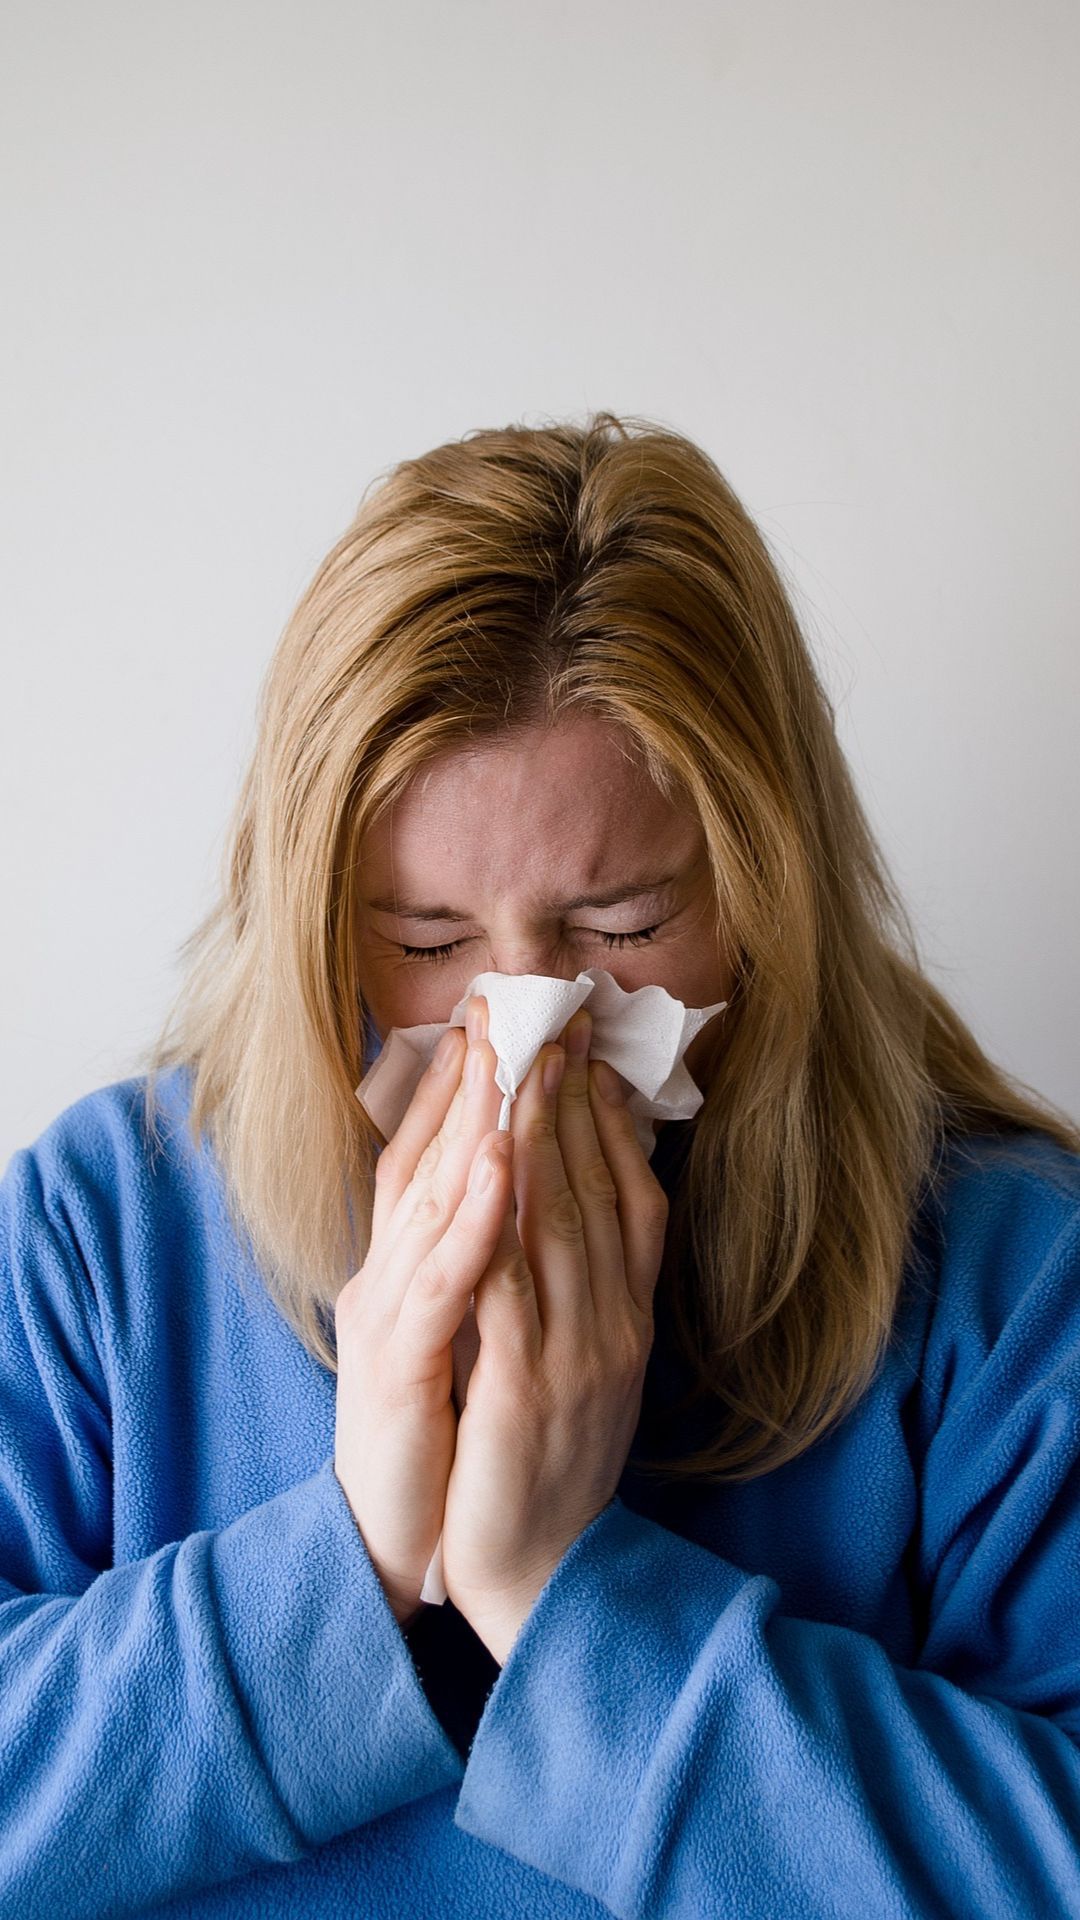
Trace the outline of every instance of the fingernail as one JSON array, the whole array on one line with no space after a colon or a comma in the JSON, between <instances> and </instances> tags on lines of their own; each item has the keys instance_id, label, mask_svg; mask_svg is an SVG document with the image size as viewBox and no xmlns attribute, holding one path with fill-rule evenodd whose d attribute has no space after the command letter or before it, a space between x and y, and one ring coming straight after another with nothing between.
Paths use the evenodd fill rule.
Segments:
<instances>
[{"instance_id":1,"label":"fingernail","mask_svg":"<svg viewBox=\"0 0 1080 1920\"><path fill-rule=\"evenodd\" d=\"M603 1060L598 1060L593 1063L594 1080L600 1095L609 1103L615 1105L625 1105L626 1094L619 1076L609 1063Z\"/></svg>"},{"instance_id":2,"label":"fingernail","mask_svg":"<svg viewBox=\"0 0 1080 1920\"><path fill-rule=\"evenodd\" d=\"M466 1079L469 1086L475 1089L481 1085L484 1077L486 1065L484 1054L479 1046L470 1047L466 1068Z\"/></svg>"},{"instance_id":3,"label":"fingernail","mask_svg":"<svg viewBox=\"0 0 1080 1920\"><path fill-rule=\"evenodd\" d=\"M562 1079L565 1063L565 1054L561 1048L557 1053L550 1054L544 1064L542 1077L545 1094L551 1095L557 1092Z\"/></svg>"},{"instance_id":4,"label":"fingernail","mask_svg":"<svg viewBox=\"0 0 1080 1920\"><path fill-rule=\"evenodd\" d=\"M504 1133L493 1142L475 1164L470 1178L469 1187L470 1194L481 1194L486 1191L495 1172L510 1160L513 1149L512 1135Z\"/></svg>"},{"instance_id":5,"label":"fingernail","mask_svg":"<svg viewBox=\"0 0 1080 1920\"><path fill-rule=\"evenodd\" d=\"M470 1194L482 1194L489 1186L495 1170L494 1164L490 1154L486 1151L475 1163L470 1180L469 1187Z\"/></svg>"},{"instance_id":6,"label":"fingernail","mask_svg":"<svg viewBox=\"0 0 1080 1920\"><path fill-rule=\"evenodd\" d=\"M442 1072L447 1068L457 1049L456 1029L450 1028L441 1038L432 1057L432 1067L435 1072Z\"/></svg>"},{"instance_id":7,"label":"fingernail","mask_svg":"<svg viewBox=\"0 0 1080 1920\"><path fill-rule=\"evenodd\" d=\"M592 1021L587 1011L580 1009L574 1016L567 1030L566 1037L567 1050L572 1057L581 1058L587 1053L591 1035Z\"/></svg>"}]
</instances>

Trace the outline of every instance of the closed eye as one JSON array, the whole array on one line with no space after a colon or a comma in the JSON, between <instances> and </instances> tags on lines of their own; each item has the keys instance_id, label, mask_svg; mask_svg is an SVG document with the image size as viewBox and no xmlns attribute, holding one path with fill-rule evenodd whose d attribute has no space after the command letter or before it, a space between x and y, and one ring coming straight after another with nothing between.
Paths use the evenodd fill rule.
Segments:
<instances>
[{"instance_id":1,"label":"closed eye","mask_svg":"<svg viewBox=\"0 0 1080 1920\"><path fill-rule=\"evenodd\" d=\"M638 931L626 933L611 933L595 931L595 937L609 948L647 944L660 929L663 923ZM449 958L458 946L467 943L459 941L429 948L401 946L400 950L403 956L409 959L426 960L437 964Z\"/></svg>"}]
</instances>

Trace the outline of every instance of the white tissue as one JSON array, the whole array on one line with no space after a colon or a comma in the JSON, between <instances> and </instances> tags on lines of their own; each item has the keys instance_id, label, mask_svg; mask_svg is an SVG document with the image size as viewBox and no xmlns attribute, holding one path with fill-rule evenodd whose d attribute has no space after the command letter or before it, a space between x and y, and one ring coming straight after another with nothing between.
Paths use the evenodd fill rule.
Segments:
<instances>
[{"instance_id":1,"label":"white tissue","mask_svg":"<svg viewBox=\"0 0 1080 1920\"><path fill-rule=\"evenodd\" d=\"M451 1026L464 1026L467 1002L473 994L485 996L488 1010L488 1039L496 1055L495 1080L503 1095L497 1126L509 1130L511 1106L541 1047L558 1038L577 1008L587 1002L593 1023L589 1058L606 1060L630 1087L626 1103L645 1156L650 1159L655 1146L655 1123L693 1117L704 1098L682 1061L685 1052L702 1027L729 1004L725 1001L691 1009L655 983L627 993L606 969L590 968L571 981L543 975L507 975L492 971L475 974L447 1022L391 1029L377 1057L354 1092L387 1140L397 1130L442 1034ZM479 1342L472 1297L453 1346L455 1402L460 1415ZM421 1600L438 1605L446 1601L440 1538L421 1587Z\"/></svg>"}]
</instances>

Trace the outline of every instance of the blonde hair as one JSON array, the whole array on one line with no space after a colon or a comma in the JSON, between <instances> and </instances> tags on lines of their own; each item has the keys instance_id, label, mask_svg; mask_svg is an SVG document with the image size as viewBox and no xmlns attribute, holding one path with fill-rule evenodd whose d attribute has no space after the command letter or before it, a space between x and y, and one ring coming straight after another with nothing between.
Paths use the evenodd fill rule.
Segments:
<instances>
[{"instance_id":1,"label":"blonde hair","mask_svg":"<svg viewBox=\"0 0 1080 1920\"><path fill-rule=\"evenodd\" d=\"M426 761L450 749L585 711L621 728L663 794L691 800L704 826L724 943L738 958L734 993L698 1081L706 1095L670 1214L662 1275L678 1344L718 1418L706 1447L663 1464L668 1477L748 1480L800 1454L855 1404L871 1382L889 1338L917 1205L933 1180L947 1136L1036 1128L1080 1152L1080 1129L993 1063L920 966L912 929L863 812L834 730L834 717L765 540L711 459L686 437L647 420L601 412L585 423L477 431L399 464L373 484L287 622L260 695L257 740L231 826L220 900L180 949L192 964L154 1047L143 1056L151 1120L159 1072L182 1064L191 1069L190 1131L197 1147L206 1135L223 1173L233 1227L248 1240L271 1296L310 1352L334 1372L333 1301L369 1247L378 1133L353 1093L362 1073L364 1010L358 993L358 903L364 836Z\"/></svg>"}]
</instances>

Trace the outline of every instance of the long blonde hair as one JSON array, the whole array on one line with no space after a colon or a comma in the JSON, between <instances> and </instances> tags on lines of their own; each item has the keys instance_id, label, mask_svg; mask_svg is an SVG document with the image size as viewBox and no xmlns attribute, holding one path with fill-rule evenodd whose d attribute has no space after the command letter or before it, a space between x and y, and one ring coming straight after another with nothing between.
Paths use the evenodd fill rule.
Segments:
<instances>
[{"instance_id":1,"label":"long blonde hair","mask_svg":"<svg viewBox=\"0 0 1080 1920\"><path fill-rule=\"evenodd\" d=\"M706 1447L663 1465L668 1477L748 1480L803 1452L863 1396L889 1340L916 1205L933 1180L946 1136L1036 1128L1080 1152L1080 1128L993 1063L920 965L913 931L863 812L835 734L834 715L763 537L711 459L685 436L644 419L602 413L585 423L477 431L399 464L373 484L287 622L260 696L257 741L232 822L219 901L180 949L190 966L156 1043L143 1057L152 1125L158 1073L182 1064L191 1070L190 1135L208 1140L223 1173L232 1223L247 1238L269 1292L310 1352L334 1372L333 1301L368 1249L378 1134L354 1095L364 1064L357 946L363 837L425 762L451 748L585 711L622 728L663 794L695 804L707 838L720 925L738 961L735 992L699 1082L705 1094L670 1217L662 1277L679 1346L717 1417Z\"/></svg>"}]
</instances>

